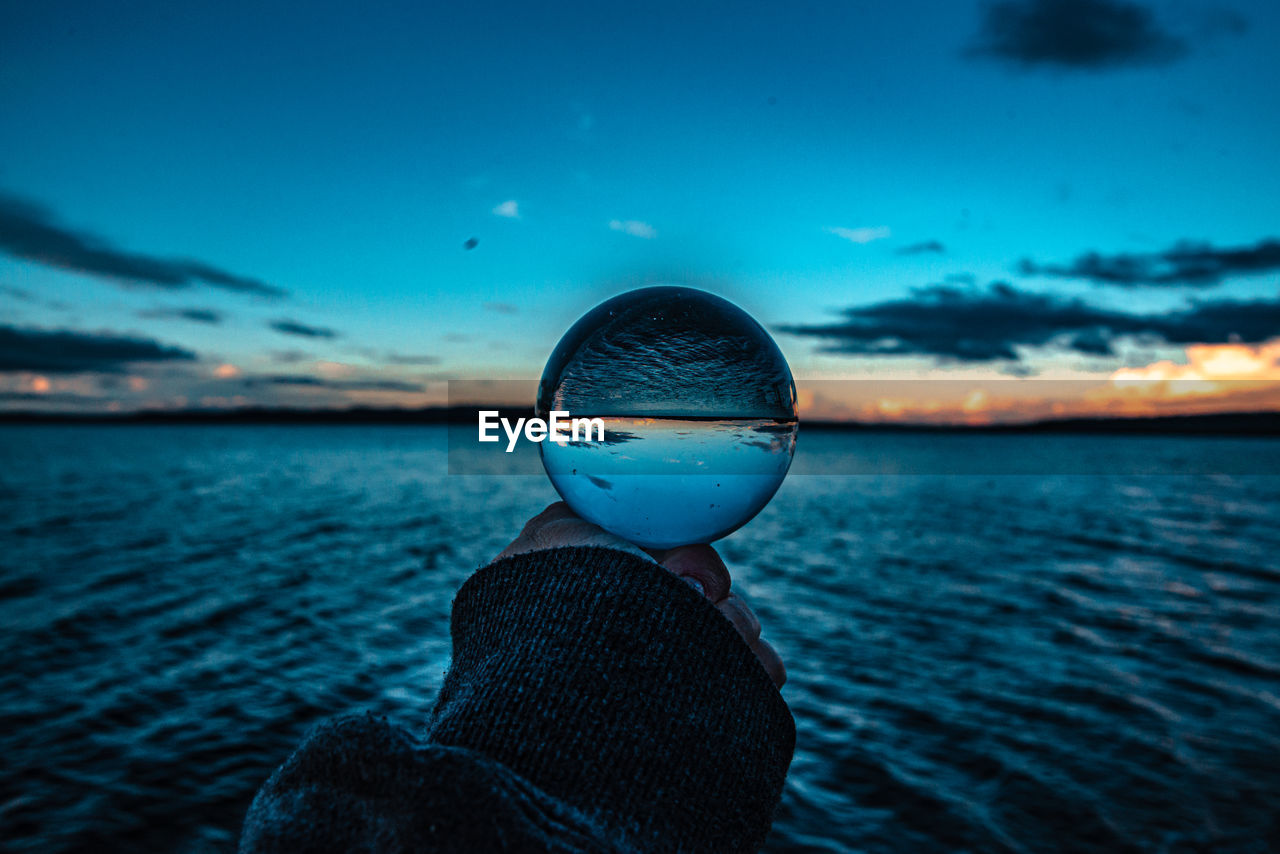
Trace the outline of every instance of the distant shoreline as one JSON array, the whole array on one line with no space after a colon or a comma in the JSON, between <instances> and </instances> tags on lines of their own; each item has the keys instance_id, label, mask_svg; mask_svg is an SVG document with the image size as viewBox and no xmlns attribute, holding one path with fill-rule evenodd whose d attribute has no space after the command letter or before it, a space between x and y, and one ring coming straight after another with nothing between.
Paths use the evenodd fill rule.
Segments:
<instances>
[{"instance_id":1,"label":"distant shoreline","mask_svg":"<svg viewBox=\"0 0 1280 854\"><path fill-rule=\"evenodd\" d=\"M83 424L112 425L324 425L475 425L477 411L482 408L498 410L504 417L528 417L533 413L531 407L461 406L412 409L376 408L322 409L245 408L232 410L147 411L127 413L70 413L0 412L0 425ZM1075 418L992 425L886 423L801 419L801 431L845 432L860 431L923 433L1044 433L1229 436L1280 436L1280 412L1248 412L1236 413L1109 418Z\"/></svg>"}]
</instances>

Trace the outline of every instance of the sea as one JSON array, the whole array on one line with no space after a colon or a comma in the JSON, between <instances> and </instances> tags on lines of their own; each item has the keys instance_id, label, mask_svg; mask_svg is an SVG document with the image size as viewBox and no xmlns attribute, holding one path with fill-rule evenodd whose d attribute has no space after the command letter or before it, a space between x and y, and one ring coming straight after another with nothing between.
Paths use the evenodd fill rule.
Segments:
<instances>
[{"instance_id":1,"label":"sea","mask_svg":"<svg viewBox=\"0 0 1280 854\"><path fill-rule=\"evenodd\" d=\"M807 432L802 425L792 472L760 515L716 545L790 673L783 693L798 723L796 751L767 852L1262 852L1280 848L1280 440L1200 437ZM540 473L458 473L444 426L8 425L0 428L0 848L10 851L234 851L244 814L258 787L317 721L369 709L413 727L427 717L449 660L448 610L455 590L557 495Z\"/></svg>"}]
</instances>

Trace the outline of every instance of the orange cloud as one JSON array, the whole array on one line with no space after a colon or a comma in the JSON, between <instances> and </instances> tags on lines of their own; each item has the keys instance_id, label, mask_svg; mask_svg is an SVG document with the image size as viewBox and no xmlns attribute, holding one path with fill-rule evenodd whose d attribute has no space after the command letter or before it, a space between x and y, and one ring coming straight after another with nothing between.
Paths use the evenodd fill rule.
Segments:
<instances>
[{"instance_id":1,"label":"orange cloud","mask_svg":"<svg viewBox=\"0 0 1280 854\"><path fill-rule=\"evenodd\" d=\"M1126 368L1092 378L1052 379L977 379L815 380L798 382L798 406L802 419L886 423L1000 424L1062 418L1132 417L1223 412L1280 411L1280 342L1280 338L1255 346L1236 344L1187 346L1185 363L1162 360L1143 366Z\"/></svg>"},{"instance_id":2,"label":"orange cloud","mask_svg":"<svg viewBox=\"0 0 1280 854\"><path fill-rule=\"evenodd\" d=\"M1255 346L1239 344L1198 345L1187 347L1185 365L1163 360L1141 367L1121 369L1110 375L1108 397L1140 410L1165 412L1174 409L1188 412L1261 410L1280 408L1280 338Z\"/></svg>"},{"instance_id":3,"label":"orange cloud","mask_svg":"<svg viewBox=\"0 0 1280 854\"><path fill-rule=\"evenodd\" d=\"M1113 384L1192 383L1199 387L1215 386L1220 383L1240 380L1280 382L1280 338L1257 346L1237 344L1197 345L1186 348L1187 363L1179 365L1165 359L1143 367L1121 369L1113 373L1110 378Z\"/></svg>"},{"instance_id":4,"label":"orange cloud","mask_svg":"<svg viewBox=\"0 0 1280 854\"><path fill-rule=\"evenodd\" d=\"M331 379L344 378L352 376L356 371L355 367L345 363L329 361L319 361L315 363L316 371L323 377Z\"/></svg>"}]
</instances>

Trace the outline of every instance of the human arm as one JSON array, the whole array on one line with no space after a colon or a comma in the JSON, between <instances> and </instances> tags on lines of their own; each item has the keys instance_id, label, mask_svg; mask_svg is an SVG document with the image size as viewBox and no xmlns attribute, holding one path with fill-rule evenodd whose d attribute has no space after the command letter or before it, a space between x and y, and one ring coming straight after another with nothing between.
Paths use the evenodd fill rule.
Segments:
<instances>
[{"instance_id":1,"label":"human arm","mask_svg":"<svg viewBox=\"0 0 1280 854\"><path fill-rule=\"evenodd\" d=\"M794 747L794 723L757 649L752 648L711 598L728 582L694 554L669 560L699 579L704 595L636 548L598 540L598 529L560 536L538 525L533 536L472 576L457 593L452 615L453 660L433 712L418 736L373 717L344 719L322 726L264 786L247 819L241 851L374 850L745 851L763 844ZM559 518L561 535L578 523Z\"/></svg>"}]
</instances>

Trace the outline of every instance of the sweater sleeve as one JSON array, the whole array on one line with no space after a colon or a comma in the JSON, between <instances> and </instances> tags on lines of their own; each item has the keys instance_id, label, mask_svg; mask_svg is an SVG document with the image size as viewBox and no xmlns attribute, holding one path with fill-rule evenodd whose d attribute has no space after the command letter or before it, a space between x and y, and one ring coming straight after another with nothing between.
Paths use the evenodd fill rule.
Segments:
<instances>
[{"instance_id":1,"label":"sweater sleeve","mask_svg":"<svg viewBox=\"0 0 1280 854\"><path fill-rule=\"evenodd\" d=\"M794 748L795 726L784 701L753 654L718 610L672 574L631 554L604 548L565 548L518 555L481 568L458 592L452 612L453 661L423 735L416 738L372 717L322 726L264 786L247 818L241 850L466 850L462 842L489 850L630 851L752 851L763 845Z\"/></svg>"}]
</instances>

